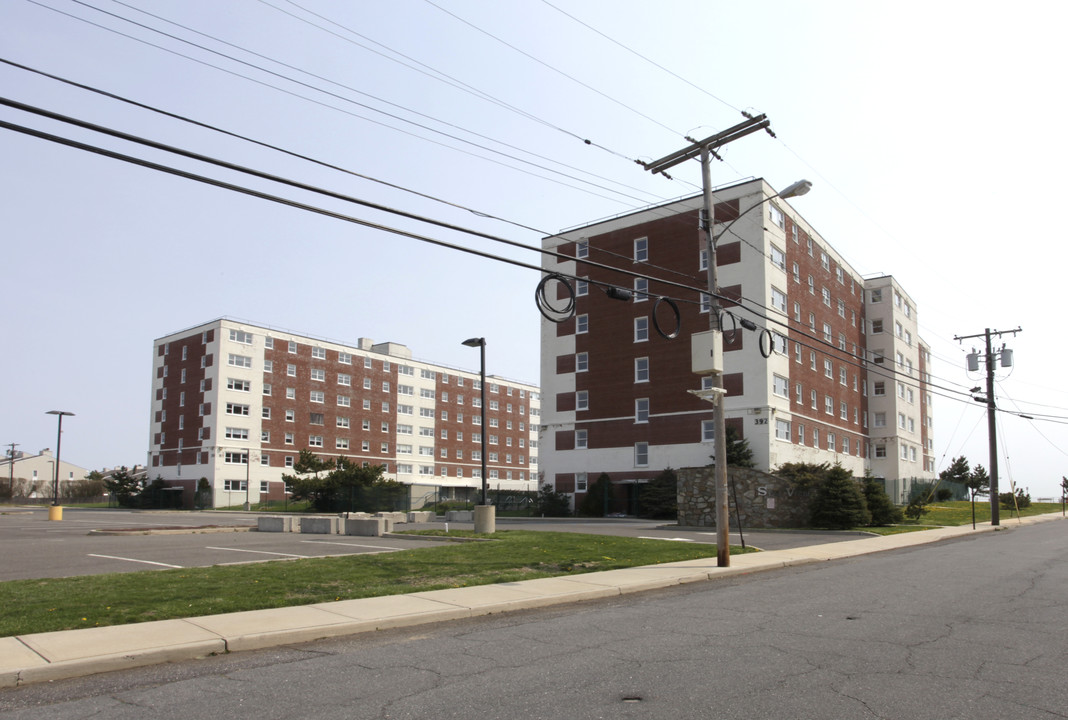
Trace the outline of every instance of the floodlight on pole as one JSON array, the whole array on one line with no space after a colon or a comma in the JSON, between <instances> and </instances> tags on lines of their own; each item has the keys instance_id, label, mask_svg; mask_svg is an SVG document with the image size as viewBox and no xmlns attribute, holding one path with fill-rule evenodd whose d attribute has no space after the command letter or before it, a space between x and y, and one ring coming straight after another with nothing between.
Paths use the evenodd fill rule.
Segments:
<instances>
[{"instance_id":1,"label":"floodlight on pole","mask_svg":"<svg viewBox=\"0 0 1068 720\"><path fill-rule=\"evenodd\" d=\"M62 418L65 416L74 416L74 412L55 410L45 412L48 414L57 416L58 424L57 433L56 456L53 484L53 506L58 506L58 487L60 467L62 426Z\"/></svg>"},{"instance_id":2,"label":"floodlight on pole","mask_svg":"<svg viewBox=\"0 0 1068 720\"><path fill-rule=\"evenodd\" d=\"M485 392L486 372L485 351L486 341L484 336L463 341L463 346L480 348L480 400L481 454L482 506L487 505L487 480L486 457L486 407Z\"/></svg>"}]
</instances>

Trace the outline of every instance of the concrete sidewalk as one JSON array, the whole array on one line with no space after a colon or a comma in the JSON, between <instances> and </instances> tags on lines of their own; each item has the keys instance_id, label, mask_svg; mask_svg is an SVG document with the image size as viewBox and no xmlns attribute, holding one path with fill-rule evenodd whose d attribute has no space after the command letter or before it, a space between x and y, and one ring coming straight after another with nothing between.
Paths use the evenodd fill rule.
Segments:
<instances>
[{"instance_id":1,"label":"concrete sidewalk","mask_svg":"<svg viewBox=\"0 0 1068 720\"><path fill-rule=\"evenodd\" d=\"M257 649L319 639L615 596L676 585L932 543L959 536L996 530L987 523L974 530L967 526L883 536L791 549L731 556L731 567L721 568L711 558L569 576L247 612L0 638L0 687L4 688L230 652ZM1006 521L998 530L1009 530L1026 524L1062 518L1057 514Z\"/></svg>"}]
</instances>

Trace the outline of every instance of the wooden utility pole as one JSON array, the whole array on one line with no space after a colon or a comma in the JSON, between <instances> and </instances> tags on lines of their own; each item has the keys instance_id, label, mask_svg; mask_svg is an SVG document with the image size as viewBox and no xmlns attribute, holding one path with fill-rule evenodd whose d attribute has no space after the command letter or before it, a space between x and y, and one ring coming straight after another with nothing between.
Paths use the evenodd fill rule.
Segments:
<instances>
[{"instance_id":1,"label":"wooden utility pole","mask_svg":"<svg viewBox=\"0 0 1068 720\"><path fill-rule=\"evenodd\" d=\"M744 136L769 127L770 122L765 115L760 115L700 141L651 163L645 164L645 169L653 173L662 172L687 160L699 157L701 162L704 208L701 227L705 234L707 249L707 283L710 307L709 317L710 329L719 334L721 343L721 306L717 279L715 238L713 234L714 216L709 161L715 149ZM712 392L714 396L713 423L714 427L717 549L717 564L722 568L730 565L729 537L729 520L724 389L722 373L714 373Z\"/></svg>"},{"instance_id":2,"label":"wooden utility pole","mask_svg":"<svg viewBox=\"0 0 1068 720\"><path fill-rule=\"evenodd\" d=\"M999 337L1008 334L1015 335L1023 329L1019 327L1009 331L999 331L986 328L983 333L966 336L955 336L954 339L960 341L973 338L983 337L985 341L986 387L985 403L987 408L988 434L989 472L990 476L989 485L991 508L991 526L1000 526L1000 518L997 451L996 442L996 407L994 391L994 375L995 359L1000 353L993 351L991 337L995 335ZM1005 357L1002 353L1002 360L1005 365ZM978 369L972 368L970 363L968 369Z\"/></svg>"}]
</instances>

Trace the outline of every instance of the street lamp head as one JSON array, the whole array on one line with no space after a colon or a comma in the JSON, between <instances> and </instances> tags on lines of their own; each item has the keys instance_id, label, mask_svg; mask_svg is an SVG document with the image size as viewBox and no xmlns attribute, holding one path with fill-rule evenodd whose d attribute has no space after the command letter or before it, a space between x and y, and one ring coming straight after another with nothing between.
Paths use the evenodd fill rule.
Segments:
<instances>
[{"instance_id":1,"label":"street lamp head","mask_svg":"<svg viewBox=\"0 0 1068 720\"><path fill-rule=\"evenodd\" d=\"M45 412L47 414L61 416L73 416L76 414L66 411L53 410Z\"/></svg>"},{"instance_id":2,"label":"street lamp head","mask_svg":"<svg viewBox=\"0 0 1068 720\"><path fill-rule=\"evenodd\" d=\"M788 186L779 193L779 198L786 199L792 197L800 196L808 193L812 186L812 184L809 180L802 179Z\"/></svg>"},{"instance_id":3,"label":"street lamp head","mask_svg":"<svg viewBox=\"0 0 1068 720\"><path fill-rule=\"evenodd\" d=\"M485 338L471 338L462 342L463 346L474 347L480 347L485 345Z\"/></svg>"}]
</instances>

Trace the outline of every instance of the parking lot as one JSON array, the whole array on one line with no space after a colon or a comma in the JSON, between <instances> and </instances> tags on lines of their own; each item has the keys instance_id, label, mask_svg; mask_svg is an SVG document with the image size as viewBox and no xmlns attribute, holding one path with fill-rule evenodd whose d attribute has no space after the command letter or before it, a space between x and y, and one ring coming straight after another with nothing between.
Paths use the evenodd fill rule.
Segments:
<instances>
[{"instance_id":1,"label":"parking lot","mask_svg":"<svg viewBox=\"0 0 1068 720\"><path fill-rule=\"evenodd\" d=\"M99 511L64 508L62 521L48 522L47 507L35 508L11 508L0 512L0 580L55 577L234 564L291 559L388 552L439 544L435 541L290 533L260 533L246 529L255 525L256 516L243 514L140 512L120 510ZM117 535L90 532L105 530L160 530L184 527L189 532L158 534L132 533Z\"/></svg>"},{"instance_id":2,"label":"parking lot","mask_svg":"<svg viewBox=\"0 0 1068 720\"><path fill-rule=\"evenodd\" d=\"M0 510L0 581L237 564L307 558L391 552L440 544L444 541L409 539L393 536L384 538L292 533L263 533L255 532L256 514L215 512L103 510L64 508L62 521L48 521L48 506L32 507L11 507ZM516 529L603 534L698 543L715 543L715 529L682 529L656 521L627 519L515 520L501 517L497 522L497 530ZM858 536L846 533L747 531L746 544L769 550L853 539ZM444 522L396 526L397 530L427 527L446 528ZM731 544L741 544L738 532L731 532ZM456 529L472 529L472 523L451 525ZM100 532L122 530L122 535Z\"/></svg>"}]
</instances>

